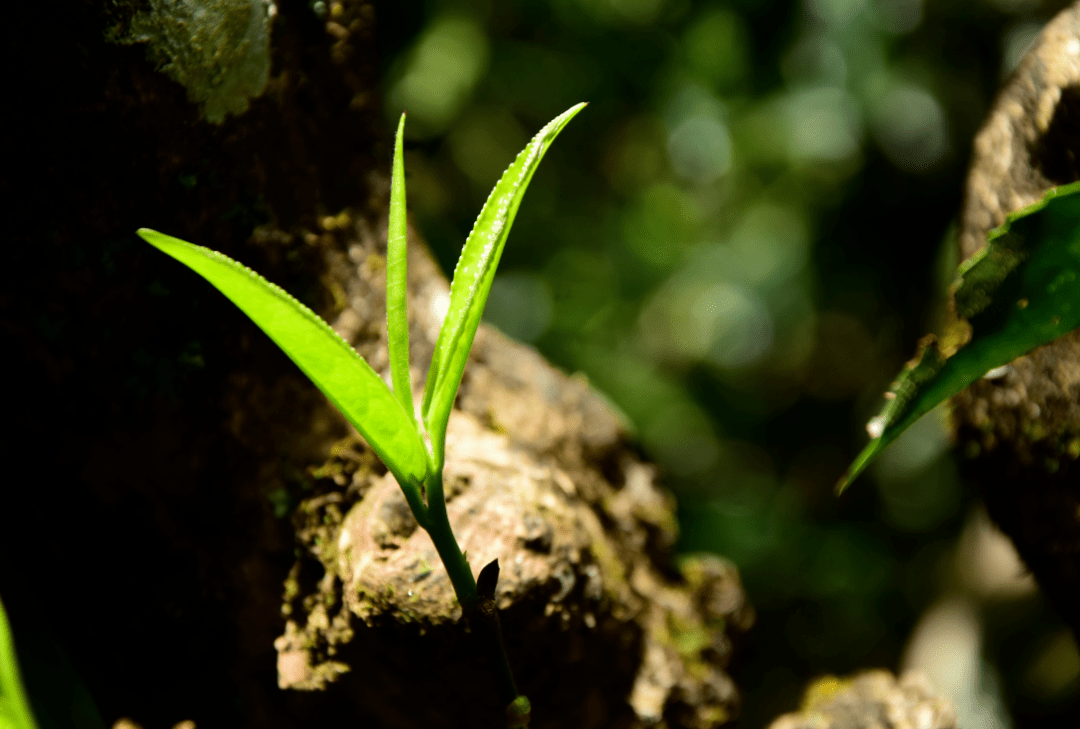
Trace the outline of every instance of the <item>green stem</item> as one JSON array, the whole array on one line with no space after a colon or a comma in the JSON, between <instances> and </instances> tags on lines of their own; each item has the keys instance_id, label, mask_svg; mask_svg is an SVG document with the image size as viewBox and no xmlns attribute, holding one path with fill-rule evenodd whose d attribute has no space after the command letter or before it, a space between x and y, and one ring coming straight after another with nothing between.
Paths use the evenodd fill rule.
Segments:
<instances>
[{"instance_id":1,"label":"green stem","mask_svg":"<svg viewBox=\"0 0 1080 729\"><path fill-rule=\"evenodd\" d=\"M428 524L423 526L428 532L445 567L464 615L474 630L495 670L500 698L507 707L524 698L519 695L504 647L494 599L494 584L490 595L478 596L477 583L471 569L452 532L447 513L441 469L434 469L426 482ZM529 706L526 698L523 705Z\"/></svg>"},{"instance_id":2,"label":"green stem","mask_svg":"<svg viewBox=\"0 0 1080 729\"><path fill-rule=\"evenodd\" d=\"M426 484L427 508L428 524L425 526L447 571L456 595L467 618L475 610L477 602L476 582L470 567L455 538L450 526L446 507L441 469L434 469Z\"/></svg>"},{"instance_id":3,"label":"green stem","mask_svg":"<svg viewBox=\"0 0 1080 729\"><path fill-rule=\"evenodd\" d=\"M399 484L406 498L408 504L418 524L426 530L430 531L429 526L431 522L430 515L422 494L422 489L420 486L398 479Z\"/></svg>"}]
</instances>

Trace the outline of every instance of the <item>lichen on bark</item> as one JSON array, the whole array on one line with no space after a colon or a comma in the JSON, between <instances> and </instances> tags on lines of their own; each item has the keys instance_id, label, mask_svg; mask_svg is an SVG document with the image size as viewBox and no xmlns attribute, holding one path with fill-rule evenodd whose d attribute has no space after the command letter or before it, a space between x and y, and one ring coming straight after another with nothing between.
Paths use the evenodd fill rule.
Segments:
<instances>
[{"instance_id":1,"label":"lichen on bark","mask_svg":"<svg viewBox=\"0 0 1080 729\"><path fill-rule=\"evenodd\" d=\"M270 68L270 26L277 9L272 0L150 0L150 8L135 13L126 24L112 27L106 36L117 42L129 44L146 43L148 57L163 72L187 90L189 100L200 105L204 118L218 125L229 115L237 115L247 111L250 99L260 96L267 85Z\"/></svg>"},{"instance_id":2,"label":"lichen on bark","mask_svg":"<svg viewBox=\"0 0 1080 729\"><path fill-rule=\"evenodd\" d=\"M814 681L806 690L799 711L783 715L772 723L768 729L957 729L958 722L956 711L952 704L931 686L923 675L916 672L908 672L898 679L885 670L871 670L846 678L824 676Z\"/></svg>"}]
</instances>

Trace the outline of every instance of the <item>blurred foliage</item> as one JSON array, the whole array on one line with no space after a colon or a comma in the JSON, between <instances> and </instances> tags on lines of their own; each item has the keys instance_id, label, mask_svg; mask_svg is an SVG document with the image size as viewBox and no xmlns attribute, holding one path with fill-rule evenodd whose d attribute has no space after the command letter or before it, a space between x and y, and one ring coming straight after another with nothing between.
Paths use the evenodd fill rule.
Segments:
<instances>
[{"instance_id":1,"label":"blurred foliage","mask_svg":"<svg viewBox=\"0 0 1080 729\"><path fill-rule=\"evenodd\" d=\"M834 500L831 489L866 438L864 426L920 334L940 328L944 288L957 264L949 233L959 206L971 141L999 86L1047 19L1065 4L1035 0L797 0L704 2L685 0L430 0L424 3L378 3L388 131L404 107L412 130L406 162L413 218L449 272L486 192L532 133L561 110L583 99L591 104L548 157L523 205L491 294L488 319L569 371L581 371L620 408L679 499L683 550L713 550L737 562L760 618L735 674L747 693L743 726L756 727L793 705L812 676L880 665L896 668L914 623L946 586L943 573L974 497L956 476L941 418L927 418L892 446L870 472L876 485ZM1070 664L1049 627L1050 657L1027 672L1003 671L1003 692L1019 727L1048 711L1022 682ZM1007 663L1029 648L993 644L986 652Z\"/></svg>"}]
</instances>

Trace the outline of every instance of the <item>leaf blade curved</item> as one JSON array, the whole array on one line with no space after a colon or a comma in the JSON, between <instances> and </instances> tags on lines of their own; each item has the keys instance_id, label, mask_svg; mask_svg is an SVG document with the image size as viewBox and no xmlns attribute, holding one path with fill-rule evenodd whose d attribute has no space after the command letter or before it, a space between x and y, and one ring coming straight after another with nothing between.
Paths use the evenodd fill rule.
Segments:
<instances>
[{"instance_id":1,"label":"leaf blade curved","mask_svg":"<svg viewBox=\"0 0 1080 729\"><path fill-rule=\"evenodd\" d=\"M1001 366L1080 327L1080 182L1050 189L1039 202L1008 215L1005 223L988 234L986 247L960 266L955 291L958 313L969 318L970 341L946 359L934 342L927 342L922 354L902 372L890 391L894 398L870 424L867 430L878 431L837 484L838 493L843 491L887 445L896 439L910 425L946 399L962 391L991 370ZM929 375L916 374L932 346L941 360Z\"/></svg>"},{"instance_id":2,"label":"leaf blade curved","mask_svg":"<svg viewBox=\"0 0 1080 729\"><path fill-rule=\"evenodd\" d=\"M426 450L414 426L389 388L355 350L318 316L283 290L225 255L143 227L137 232L144 240L198 273L247 314L297 365L357 429L404 487L420 485L427 474Z\"/></svg>"},{"instance_id":3,"label":"leaf blade curved","mask_svg":"<svg viewBox=\"0 0 1080 729\"><path fill-rule=\"evenodd\" d=\"M505 171L486 201L462 250L451 284L450 305L435 347L422 401L422 416L431 439L436 469L442 464L446 425L501 254L524 193L546 151L564 127L586 104L582 103L572 107L543 127Z\"/></svg>"}]
</instances>

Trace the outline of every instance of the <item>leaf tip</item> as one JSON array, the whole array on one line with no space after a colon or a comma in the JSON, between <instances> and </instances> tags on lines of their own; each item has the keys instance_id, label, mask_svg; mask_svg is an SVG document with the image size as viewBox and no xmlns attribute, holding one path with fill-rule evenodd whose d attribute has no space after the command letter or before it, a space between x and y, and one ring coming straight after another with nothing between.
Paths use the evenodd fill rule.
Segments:
<instances>
[{"instance_id":1,"label":"leaf tip","mask_svg":"<svg viewBox=\"0 0 1080 729\"><path fill-rule=\"evenodd\" d=\"M846 471L837 482L834 487L834 496L839 497L842 495L850 484L852 479L849 471Z\"/></svg>"},{"instance_id":2,"label":"leaf tip","mask_svg":"<svg viewBox=\"0 0 1080 729\"><path fill-rule=\"evenodd\" d=\"M841 497L848 488L861 474L866 464L861 455L854 461L837 481L834 487L834 496Z\"/></svg>"},{"instance_id":3,"label":"leaf tip","mask_svg":"<svg viewBox=\"0 0 1080 729\"><path fill-rule=\"evenodd\" d=\"M836 496L840 496L862 473L874 458L886 444L880 435L871 440L858 455L838 481L834 490ZM872 424L878 418L870 420Z\"/></svg>"},{"instance_id":4,"label":"leaf tip","mask_svg":"<svg viewBox=\"0 0 1080 729\"><path fill-rule=\"evenodd\" d=\"M170 240L170 237L156 230L144 227L140 227L136 232L138 236L148 243L157 248L162 249L162 245Z\"/></svg>"}]
</instances>

